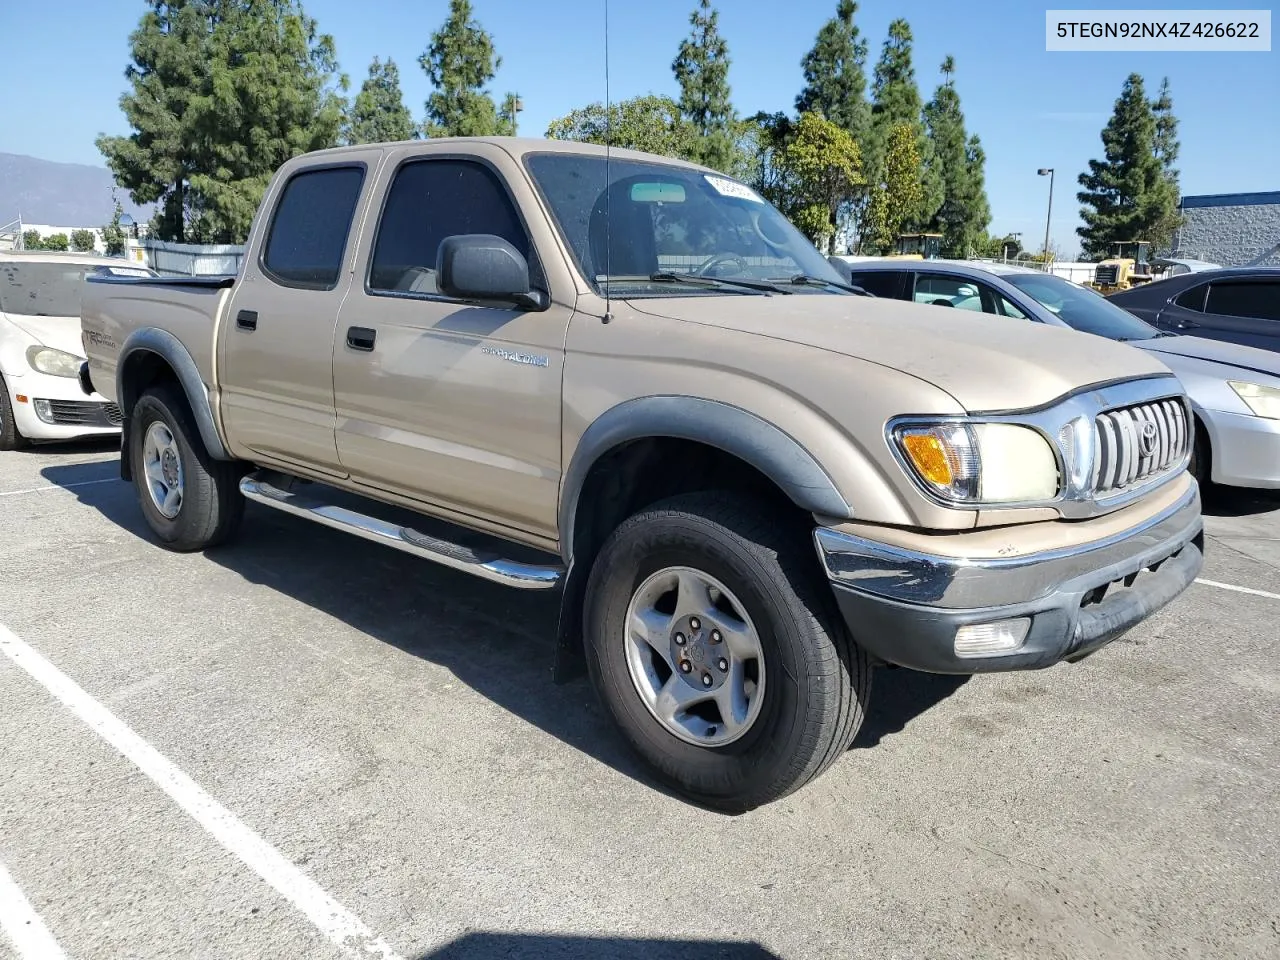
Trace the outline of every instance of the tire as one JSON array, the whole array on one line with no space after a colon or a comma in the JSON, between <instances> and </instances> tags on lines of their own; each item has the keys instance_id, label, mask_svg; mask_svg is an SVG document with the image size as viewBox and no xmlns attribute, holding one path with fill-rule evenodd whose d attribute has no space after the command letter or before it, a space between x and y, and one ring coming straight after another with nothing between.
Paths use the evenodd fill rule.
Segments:
<instances>
[{"instance_id":1,"label":"tire","mask_svg":"<svg viewBox=\"0 0 1280 960\"><path fill-rule=\"evenodd\" d=\"M1188 466L1188 470L1196 480L1201 490L1202 495L1209 492L1211 485L1211 458L1212 454L1207 431L1197 418L1194 429L1192 451Z\"/></svg>"},{"instance_id":2,"label":"tire","mask_svg":"<svg viewBox=\"0 0 1280 960\"><path fill-rule=\"evenodd\" d=\"M588 673L604 706L623 735L660 781L697 803L726 812L742 812L778 800L822 774L850 746L863 720L870 687L870 670L866 654L850 639L822 577L806 531L778 519L776 505L721 490L677 496L627 518L605 541L590 573L585 606L585 642ZM754 628L764 672L747 704L757 712L747 728L728 743L709 745L696 741L702 735L724 736L729 728L719 707L700 717L684 713L686 726L676 733L669 720L659 720L651 695L665 671L672 671L668 681L678 687L673 660L643 644L626 625L632 608L647 609L640 599L663 590L669 570L690 570L700 580L716 580L746 617L725 618L713 608L710 625L740 621ZM724 664L714 653L704 625L673 617L652 607L653 621L678 644L680 627L703 627L696 651L692 634L672 655L702 664ZM739 665L736 659L727 673L711 682L727 686ZM712 666L699 666L688 676L716 673Z\"/></svg>"},{"instance_id":3,"label":"tire","mask_svg":"<svg viewBox=\"0 0 1280 960\"><path fill-rule=\"evenodd\" d=\"M205 449L185 397L171 386L159 386L145 391L134 406L130 420L130 453L133 476L143 514L150 528L163 546L178 553L196 551L222 544L234 534L243 516L244 502L238 486L242 470L235 462L214 460ZM168 434L172 442L167 448L176 456L179 497L176 503L167 505L172 514L168 516L158 497L154 497L147 467L151 451L148 445L148 434L158 425L158 435Z\"/></svg>"},{"instance_id":4,"label":"tire","mask_svg":"<svg viewBox=\"0 0 1280 960\"><path fill-rule=\"evenodd\" d=\"M0 451L25 449L29 444L29 440L22 435L18 429L11 402L9 397L7 385L2 375L0 375Z\"/></svg>"}]
</instances>

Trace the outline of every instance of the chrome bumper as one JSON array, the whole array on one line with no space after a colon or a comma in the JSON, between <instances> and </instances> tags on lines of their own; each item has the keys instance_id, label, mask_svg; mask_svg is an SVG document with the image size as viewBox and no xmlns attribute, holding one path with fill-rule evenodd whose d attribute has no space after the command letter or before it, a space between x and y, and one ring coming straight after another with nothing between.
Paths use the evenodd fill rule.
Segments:
<instances>
[{"instance_id":1,"label":"chrome bumper","mask_svg":"<svg viewBox=\"0 0 1280 960\"><path fill-rule=\"evenodd\" d=\"M911 551L823 527L813 533L819 555L852 635L870 654L885 662L932 672L957 673L1038 668L1081 657L1115 639L1178 596L1198 574L1203 564L1203 525L1198 488L1193 482L1185 493L1159 513L1122 532L1072 548L985 559L944 556ZM1017 618L1031 620L1023 644L1010 652L974 658L957 656L954 645L959 627Z\"/></svg>"}]
</instances>

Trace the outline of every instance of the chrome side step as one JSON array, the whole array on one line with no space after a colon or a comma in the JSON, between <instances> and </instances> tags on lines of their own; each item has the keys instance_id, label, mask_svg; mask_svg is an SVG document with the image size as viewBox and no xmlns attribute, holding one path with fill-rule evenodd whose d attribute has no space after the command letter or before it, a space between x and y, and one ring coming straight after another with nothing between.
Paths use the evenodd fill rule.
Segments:
<instances>
[{"instance_id":1,"label":"chrome side step","mask_svg":"<svg viewBox=\"0 0 1280 960\"><path fill-rule=\"evenodd\" d=\"M468 547L436 538L407 527L391 523L310 497L278 488L254 473L242 479L238 488L247 499L402 551L481 578L519 589L549 589L558 586L564 572L561 567L532 565L505 559L494 554L480 554Z\"/></svg>"}]
</instances>

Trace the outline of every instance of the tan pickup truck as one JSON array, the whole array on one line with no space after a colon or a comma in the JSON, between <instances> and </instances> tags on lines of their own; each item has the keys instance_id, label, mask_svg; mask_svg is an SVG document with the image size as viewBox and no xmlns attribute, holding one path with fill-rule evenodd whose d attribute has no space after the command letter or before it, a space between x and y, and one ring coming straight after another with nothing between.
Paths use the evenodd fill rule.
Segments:
<instances>
[{"instance_id":1,"label":"tan pickup truck","mask_svg":"<svg viewBox=\"0 0 1280 960\"><path fill-rule=\"evenodd\" d=\"M1201 569L1203 539L1198 488L1186 469L1191 443L1189 407L1178 380L1152 356L1102 338L1017 320L877 299L849 286L788 221L746 185L700 167L632 152L532 139L467 139L372 145L307 154L285 164L265 192L238 277L183 280L91 278L83 300L84 385L117 402L124 414L121 466L157 539L174 550L197 550L228 539L250 499L518 589L562 589L558 676L583 661L607 712L656 775L696 802L737 811L775 800L818 776L849 747L864 717L874 665L953 673L1041 668L1089 655L1174 599Z\"/></svg>"}]
</instances>

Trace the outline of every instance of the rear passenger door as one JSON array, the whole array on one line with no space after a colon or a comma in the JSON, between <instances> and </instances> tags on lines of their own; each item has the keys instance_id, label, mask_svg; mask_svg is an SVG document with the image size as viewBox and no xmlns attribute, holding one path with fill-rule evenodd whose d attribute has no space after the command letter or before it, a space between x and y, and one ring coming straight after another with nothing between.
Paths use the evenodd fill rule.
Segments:
<instances>
[{"instance_id":1,"label":"rear passenger door","mask_svg":"<svg viewBox=\"0 0 1280 960\"><path fill-rule=\"evenodd\" d=\"M450 519L487 518L509 527L554 540L561 460L561 384L565 337L574 299L549 290L544 267L510 190L520 174L511 161L481 144L464 156L400 154L402 163L390 162L382 178L389 183L376 226L362 245L361 265L366 264L341 312L333 362L339 457L354 481L441 508ZM529 261L532 287L552 293L547 310L524 310L511 305L461 302L439 293L435 280L438 249L447 236L490 233L508 240Z\"/></svg>"},{"instance_id":2,"label":"rear passenger door","mask_svg":"<svg viewBox=\"0 0 1280 960\"><path fill-rule=\"evenodd\" d=\"M343 475L336 447L332 370L333 340L339 307L349 288L355 216L379 154L374 153L333 164L302 167L282 176L282 184L262 210L267 224L254 237L220 328L218 354L219 409L234 455L283 467L298 466L338 476Z\"/></svg>"},{"instance_id":3,"label":"rear passenger door","mask_svg":"<svg viewBox=\"0 0 1280 960\"><path fill-rule=\"evenodd\" d=\"M1280 280L1239 278L1211 281L1183 292L1161 313L1162 325L1174 332L1214 339L1280 352Z\"/></svg>"}]
</instances>

